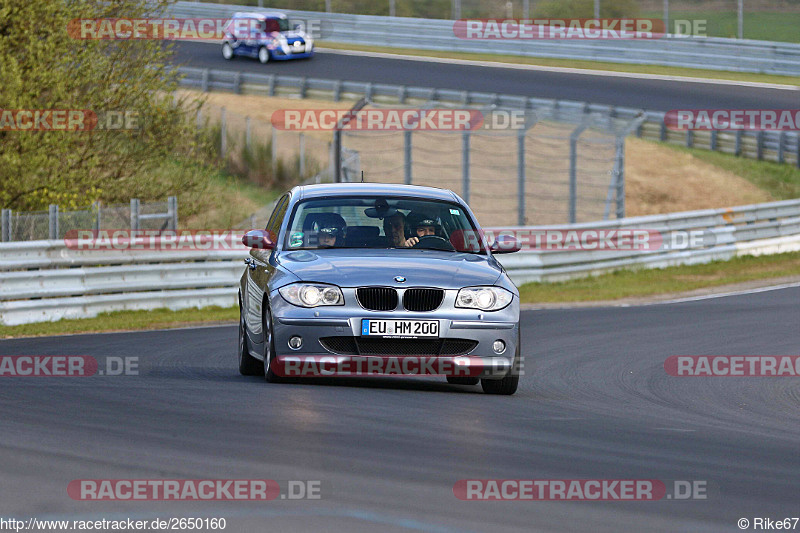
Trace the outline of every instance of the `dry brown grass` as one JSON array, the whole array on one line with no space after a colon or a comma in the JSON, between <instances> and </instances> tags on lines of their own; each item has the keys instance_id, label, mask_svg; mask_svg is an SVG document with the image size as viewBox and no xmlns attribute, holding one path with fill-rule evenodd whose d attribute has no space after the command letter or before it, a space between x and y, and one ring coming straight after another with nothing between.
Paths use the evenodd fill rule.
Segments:
<instances>
[{"instance_id":1,"label":"dry brown grass","mask_svg":"<svg viewBox=\"0 0 800 533\"><path fill-rule=\"evenodd\" d=\"M770 195L734 173L657 143L631 138L626 141L626 216L633 216L749 204L773 200ZM526 224L566 223L568 144L565 140L572 126L541 121L527 141L527 196ZM470 202L482 224L488 226L516 224L517 214L516 138L500 136L474 136L471 145L473 149ZM215 120L219 118L219 109L224 106L228 112L229 132L244 132L244 115L251 115L253 136L268 139L271 114L280 109L349 109L353 103L320 100L221 93L208 93L205 114ZM418 133L413 136L413 183L449 188L462 195L461 136L456 134ZM403 135L395 133L363 134L346 136L344 145L360 152L362 167L370 180L394 183L403 183ZM579 167L590 170L579 182L579 196L591 189L593 198L578 203L578 221L589 221L601 218L608 178L604 173L612 168L607 158L613 157L613 149L602 136L588 131L582 138L579 152L596 157L579 161ZM321 162L326 162L325 144L331 139L331 132L306 132L309 152ZM296 132L279 132L280 157L290 157L296 153Z\"/></svg>"}]
</instances>

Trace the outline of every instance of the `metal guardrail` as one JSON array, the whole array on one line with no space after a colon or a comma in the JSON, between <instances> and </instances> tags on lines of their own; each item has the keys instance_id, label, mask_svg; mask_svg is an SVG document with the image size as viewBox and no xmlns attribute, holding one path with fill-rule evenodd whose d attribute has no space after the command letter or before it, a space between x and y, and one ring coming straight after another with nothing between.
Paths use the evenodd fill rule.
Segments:
<instances>
[{"instance_id":1,"label":"metal guardrail","mask_svg":"<svg viewBox=\"0 0 800 533\"><path fill-rule=\"evenodd\" d=\"M435 103L482 107L493 106L503 108L537 110L558 121L559 117L572 118L579 114L599 116L599 122L632 121L643 115L644 119L634 132L637 137L737 155L747 158L793 164L800 168L800 136L797 132L753 131L674 131L667 128L664 119L666 113L568 100L547 99L505 94L455 90L279 75L180 67L181 86L206 91L220 91L267 96L298 96L302 98L326 98L334 101L355 100L365 97L377 103L424 104Z\"/></svg>"},{"instance_id":2,"label":"metal guardrail","mask_svg":"<svg viewBox=\"0 0 800 533\"><path fill-rule=\"evenodd\" d=\"M211 306L236 306L236 288L243 269L242 260L248 253L243 249L204 251L94 251L69 249L65 241L0 242L0 270L3 282L0 288L0 323L10 325L94 316L103 311L166 308L176 309ZM705 247L696 249L653 251L525 251L498 257L516 284L534 281L555 281L627 268L649 268L706 262L738 256L800 251L800 199L726 209L708 210L631 218L558 227L558 229L646 229L665 232L696 229L714 237ZM539 226L531 229L542 230L548 226Z\"/></svg>"},{"instance_id":3,"label":"metal guardrail","mask_svg":"<svg viewBox=\"0 0 800 533\"><path fill-rule=\"evenodd\" d=\"M522 56L685 67L729 71L763 73L793 76L800 75L800 44L704 37L685 37L671 36L660 39L644 40L470 40L457 38L453 30L454 21L429 19L344 14L287 10L281 9L291 20L314 22L308 28L320 27L321 31L315 38L329 41L369 46ZM182 17L228 17L237 11L259 11L263 9L246 6L179 1L169 8L170 15Z\"/></svg>"}]
</instances>

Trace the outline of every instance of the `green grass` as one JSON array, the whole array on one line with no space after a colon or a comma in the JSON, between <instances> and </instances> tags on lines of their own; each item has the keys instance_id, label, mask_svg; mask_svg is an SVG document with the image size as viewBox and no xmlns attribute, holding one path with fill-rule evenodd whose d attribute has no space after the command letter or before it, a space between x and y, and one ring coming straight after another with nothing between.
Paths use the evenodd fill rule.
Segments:
<instances>
[{"instance_id":1,"label":"green grass","mask_svg":"<svg viewBox=\"0 0 800 533\"><path fill-rule=\"evenodd\" d=\"M800 12L744 12L744 38L757 40L791 42L795 43L800 42ZM738 16L736 11L670 11L670 31L675 32L674 21L679 19L688 20L706 20L706 35L710 37L717 37L736 38L738 34ZM663 11L642 12L641 18L663 18Z\"/></svg>"},{"instance_id":2,"label":"green grass","mask_svg":"<svg viewBox=\"0 0 800 533\"><path fill-rule=\"evenodd\" d=\"M238 307L225 308L215 307L209 307L201 309L189 309L174 311L167 309L158 309L146 311L124 311L108 313L103 313L94 318L61 320L56 322L48 322L11 326L0 325L0 338L6 338L30 336L43 336L111 331L143 330L172 328L187 325L198 325L204 323L233 322L238 321Z\"/></svg>"},{"instance_id":3,"label":"green grass","mask_svg":"<svg viewBox=\"0 0 800 533\"><path fill-rule=\"evenodd\" d=\"M767 161L761 161L739 157L729 154L694 148L689 148L663 143L663 145L678 151L687 152L697 158L743 177L759 188L769 193L776 200L784 200L800 198L800 169L791 164L783 164Z\"/></svg>"},{"instance_id":4,"label":"green grass","mask_svg":"<svg viewBox=\"0 0 800 533\"><path fill-rule=\"evenodd\" d=\"M337 43L326 41L319 41L317 46L333 49L379 52L410 56L446 58L514 64L560 67L618 72L704 78L748 82L791 85L800 85L800 78L796 77L765 74L734 72L651 65L636 65L594 61L505 56L493 54L485 54L454 52L447 52L383 47L365 46L343 43Z\"/></svg>"},{"instance_id":5,"label":"green grass","mask_svg":"<svg viewBox=\"0 0 800 533\"><path fill-rule=\"evenodd\" d=\"M556 283L530 283L520 286L520 295L522 303L549 303L616 300L621 298L676 293L737 283L796 275L800 272L800 252L755 257L749 256L735 258L729 261L718 261L700 265L677 266L659 269L622 270L602 275Z\"/></svg>"}]
</instances>

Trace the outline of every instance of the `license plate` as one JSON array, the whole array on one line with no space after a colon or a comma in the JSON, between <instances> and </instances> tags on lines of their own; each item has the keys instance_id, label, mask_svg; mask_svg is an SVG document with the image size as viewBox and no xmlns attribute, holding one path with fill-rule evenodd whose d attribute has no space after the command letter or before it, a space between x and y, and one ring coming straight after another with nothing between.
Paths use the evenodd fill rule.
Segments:
<instances>
[{"instance_id":1,"label":"license plate","mask_svg":"<svg viewBox=\"0 0 800 533\"><path fill-rule=\"evenodd\" d=\"M293 54L294 53L304 53L305 51L305 47L304 45L300 45L302 46L294 47L294 45L291 49Z\"/></svg>"},{"instance_id":2,"label":"license plate","mask_svg":"<svg viewBox=\"0 0 800 533\"><path fill-rule=\"evenodd\" d=\"M424 337L439 337L439 320L396 320L398 319L386 320L362 319L362 336L395 337L411 338Z\"/></svg>"}]
</instances>

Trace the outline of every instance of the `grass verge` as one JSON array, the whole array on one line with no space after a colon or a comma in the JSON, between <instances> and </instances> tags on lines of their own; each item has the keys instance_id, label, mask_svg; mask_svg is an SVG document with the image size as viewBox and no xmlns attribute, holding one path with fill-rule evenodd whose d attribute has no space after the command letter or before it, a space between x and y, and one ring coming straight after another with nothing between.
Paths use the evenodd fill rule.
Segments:
<instances>
[{"instance_id":1,"label":"grass verge","mask_svg":"<svg viewBox=\"0 0 800 533\"><path fill-rule=\"evenodd\" d=\"M784 200L800 198L800 169L791 164L754 160L723 153L701 149L691 148L663 143L662 146L667 146L675 150L684 152L723 169L735 173L771 195L776 200Z\"/></svg>"},{"instance_id":2,"label":"grass verge","mask_svg":"<svg viewBox=\"0 0 800 533\"><path fill-rule=\"evenodd\" d=\"M800 270L800 252L765 256L745 256L726 261L717 261L704 264L679 266L657 269L621 270L606 274L581 279L552 283L527 283L520 287L521 303L551 303L616 300L622 298L677 293L738 283L797 275Z\"/></svg>"},{"instance_id":3,"label":"grass verge","mask_svg":"<svg viewBox=\"0 0 800 533\"><path fill-rule=\"evenodd\" d=\"M800 86L800 78L796 77L753 73L721 71L668 66L623 64L607 62L550 58L540 58L457 52L450 52L370 46L324 41L318 41L317 46L332 49L388 53L404 56L431 57L514 64L610 71L616 72L650 74L668 76L690 77L737 81Z\"/></svg>"},{"instance_id":4,"label":"grass verge","mask_svg":"<svg viewBox=\"0 0 800 533\"><path fill-rule=\"evenodd\" d=\"M0 338L9 338L35 336L42 336L115 331L163 329L207 323L232 322L238 321L238 307L223 308L219 307L209 307L201 309L187 309L174 311L167 309L159 309L144 311L124 311L101 314L93 318L75 319L11 326L0 325Z\"/></svg>"}]
</instances>

